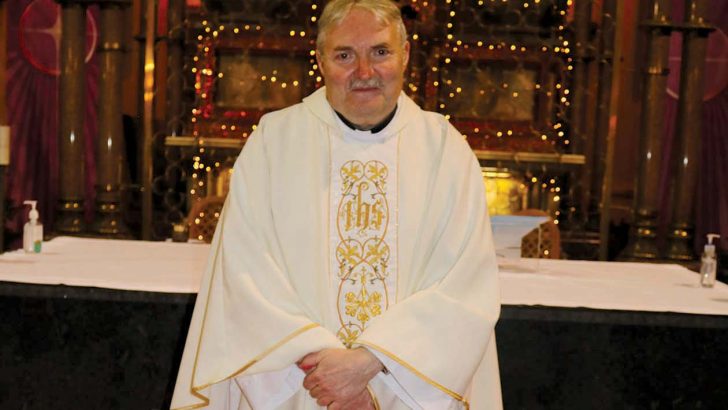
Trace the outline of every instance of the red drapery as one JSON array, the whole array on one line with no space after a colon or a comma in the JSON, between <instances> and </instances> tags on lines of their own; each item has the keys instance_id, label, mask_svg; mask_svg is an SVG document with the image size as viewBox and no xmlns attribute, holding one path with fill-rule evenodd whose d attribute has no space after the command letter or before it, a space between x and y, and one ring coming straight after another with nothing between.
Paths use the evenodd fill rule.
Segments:
<instances>
[{"instance_id":1,"label":"red drapery","mask_svg":"<svg viewBox=\"0 0 728 410\"><path fill-rule=\"evenodd\" d=\"M51 0L9 0L6 5L8 38L7 81L7 94L8 120L12 130L10 165L8 171L8 194L9 210L5 228L11 238L22 232L23 225L27 219L27 213L22 204L23 200L37 199L42 222L49 228L53 225L58 194L59 167L72 165L59 163L58 137L58 115L59 107L58 84L59 51L61 31L61 19L60 6ZM94 45L97 38L96 24L98 12L95 8L89 8L87 15L86 101L85 124L85 179L87 211L91 211L94 199L95 165L94 142L96 135L96 100L98 85L98 72L94 50ZM18 237L8 244L13 248L19 247Z\"/></svg>"}]
</instances>

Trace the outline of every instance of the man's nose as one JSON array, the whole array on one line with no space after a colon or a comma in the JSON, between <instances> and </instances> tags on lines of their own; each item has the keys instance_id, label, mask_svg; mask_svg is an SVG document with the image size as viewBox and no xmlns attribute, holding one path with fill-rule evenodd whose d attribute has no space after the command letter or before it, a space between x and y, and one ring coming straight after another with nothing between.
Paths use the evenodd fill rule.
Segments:
<instances>
[{"instance_id":1,"label":"man's nose","mask_svg":"<svg viewBox=\"0 0 728 410\"><path fill-rule=\"evenodd\" d=\"M372 77L373 73L373 68L369 58L363 57L358 60L357 73L358 78L365 79Z\"/></svg>"}]
</instances>

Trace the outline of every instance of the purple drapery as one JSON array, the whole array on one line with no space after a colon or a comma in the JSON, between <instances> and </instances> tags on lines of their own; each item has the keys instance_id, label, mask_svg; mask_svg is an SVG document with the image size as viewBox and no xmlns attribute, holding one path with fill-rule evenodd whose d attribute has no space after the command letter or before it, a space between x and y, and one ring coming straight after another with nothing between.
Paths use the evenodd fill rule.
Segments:
<instances>
[{"instance_id":1,"label":"purple drapery","mask_svg":"<svg viewBox=\"0 0 728 410\"><path fill-rule=\"evenodd\" d=\"M701 132L701 149L698 168L698 181L696 187L677 187L682 195L695 195L695 251L699 254L706 240L704 236L708 233L720 233L719 247L728 252L728 35L728 2L721 0L712 0L709 5L708 22L717 29L710 34L705 74L706 79ZM671 190L670 182L674 175L674 163L677 159L675 131L677 118L677 92L679 88L679 74L681 42L680 35L674 32L671 45L670 76L666 101L662 172L660 182L659 196L661 205L659 222L661 232L667 232L672 209ZM674 20L682 21L683 1L673 1Z\"/></svg>"},{"instance_id":2,"label":"purple drapery","mask_svg":"<svg viewBox=\"0 0 728 410\"><path fill-rule=\"evenodd\" d=\"M48 231L54 221L59 179L59 157L58 142L59 80L58 76L61 14L59 6L51 0L8 0L7 5L7 94L8 120L12 130L10 161L8 172L8 194L9 210L5 228L9 234L20 234L27 219L27 212L23 207L22 201L36 198L42 221ZM98 15L97 8L89 8L87 22L86 100L84 137L85 141L85 195L87 220L92 214L96 170L94 143L96 132L96 100L98 85L98 71L93 44L96 37L95 23ZM17 239L8 245L14 249L20 246Z\"/></svg>"}]
</instances>

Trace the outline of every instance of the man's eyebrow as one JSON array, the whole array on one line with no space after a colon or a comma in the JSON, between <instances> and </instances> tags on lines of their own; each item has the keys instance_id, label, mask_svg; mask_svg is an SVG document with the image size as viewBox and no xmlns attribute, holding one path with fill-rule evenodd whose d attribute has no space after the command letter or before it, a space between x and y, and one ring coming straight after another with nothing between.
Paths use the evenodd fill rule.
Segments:
<instances>
[{"instance_id":1,"label":"man's eyebrow","mask_svg":"<svg viewBox=\"0 0 728 410\"><path fill-rule=\"evenodd\" d=\"M370 49L389 48L390 48L390 44L386 42L382 42L374 45L370 47ZM349 51L354 49L354 47L352 46L337 46L332 50L337 51Z\"/></svg>"}]
</instances>

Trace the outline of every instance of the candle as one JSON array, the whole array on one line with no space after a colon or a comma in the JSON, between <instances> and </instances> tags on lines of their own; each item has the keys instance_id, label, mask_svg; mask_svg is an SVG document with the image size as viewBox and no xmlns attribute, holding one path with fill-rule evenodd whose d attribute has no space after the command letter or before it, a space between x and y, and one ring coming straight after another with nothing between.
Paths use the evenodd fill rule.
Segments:
<instances>
[{"instance_id":1,"label":"candle","mask_svg":"<svg viewBox=\"0 0 728 410\"><path fill-rule=\"evenodd\" d=\"M10 126L0 126L0 166L5 166L9 165L10 151Z\"/></svg>"}]
</instances>

